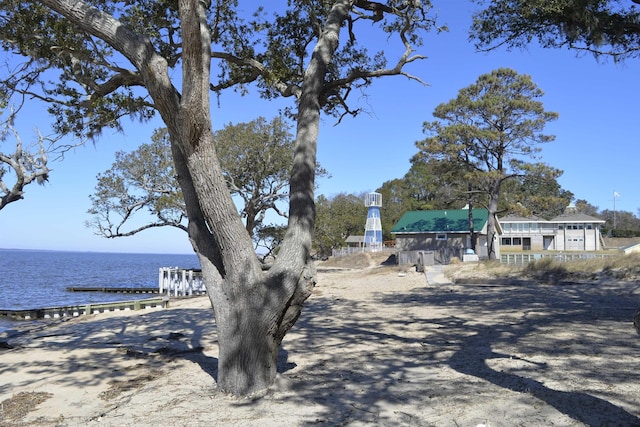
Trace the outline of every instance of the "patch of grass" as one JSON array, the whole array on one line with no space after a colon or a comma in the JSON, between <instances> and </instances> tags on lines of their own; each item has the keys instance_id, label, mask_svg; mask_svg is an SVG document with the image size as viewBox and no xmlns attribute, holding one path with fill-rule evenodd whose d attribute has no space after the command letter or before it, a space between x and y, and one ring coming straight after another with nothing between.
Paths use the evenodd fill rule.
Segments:
<instances>
[{"instance_id":1,"label":"patch of grass","mask_svg":"<svg viewBox=\"0 0 640 427\"><path fill-rule=\"evenodd\" d=\"M536 280L540 280L549 283L556 283L562 281L580 281L589 280L593 281L603 279L630 280L640 278L640 254L621 255L617 256L599 257L572 260L566 262L562 262L549 258L544 258L528 264L522 267L519 274Z\"/></svg>"},{"instance_id":2,"label":"patch of grass","mask_svg":"<svg viewBox=\"0 0 640 427\"><path fill-rule=\"evenodd\" d=\"M112 380L109 384L110 388L104 392L100 393L99 397L104 400L110 400L116 398L121 394L129 391L133 391L141 388L146 384L159 378L162 374L158 372L151 372L136 377L124 380Z\"/></svg>"},{"instance_id":3,"label":"patch of grass","mask_svg":"<svg viewBox=\"0 0 640 427\"><path fill-rule=\"evenodd\" d=\"M22 419L29 413L35 410L36 406L54 396L52 393L44 392L21 392L5 400L0 403L0 426L9 426Z\"/></svg>"},{"instance_id":4,"label":"patch of grass","mask_svg":"<svg viewBox=\"0 0 640 427\"><path fill-rule=\"evenodd\" d=\"M333 267L357 269L363 269L374 266L381 265L395 264L395 257L391 263L389 260L394 255L387 252L359 252L341 257L330 257L328 260L318 264L327 267Z\"/></svg>"},{"instance_id":5,"label":"patch of grass","mask_svg":"<svg viewBox=\"0 0 640 427\"><path fill-rule=\"evenodd\" d=\"M550 284L569 281L594 281L603 279L632 280L640 278L640 254L625 255L591 258L561 262L551 258L543 258L521 266L503 264L498 261L484 261L477 263L448 265L445 271L446 276L453 280L476 279L517 279L526 278Z\"/></svg>"},{"instance_id":6,"label":"patch of grass","mask_svg":"<svg viewBox=\"0 0 640 427\"><path fill-rule=\"evenodd\" d=\"M450 263L444 270L445 276L454 282L469 279L496 279L513 277L520 274L522 267L518 266L503 264L496 260L494 261L485 260L477 263Z\"/></svg>"},{"instance_id":7,"label":"patch of grass","mask_svg":"<svg viewBox=\"0 0 640 427\"><path fill-rule=\"evenodd\" d=\"M640 254L631 254L627 255L623 255L572 261L566 263L568 272L572 275L597 278L597 277L620 279L633 279L640 276Z\"/></svg>"},{"instance_id":8,"label":"patch of grass","mask_svg":"<svg viewBox=\"0 0 640 427\"><path fill-rule=\"evenodd\" d=\"M528 277L547 283L555 283L564 280L568 277L568 272L566 263L562 263L550 258L544 258L539 260L526 264L521 273L527 277Z\"/></svg>"}]
</instances>

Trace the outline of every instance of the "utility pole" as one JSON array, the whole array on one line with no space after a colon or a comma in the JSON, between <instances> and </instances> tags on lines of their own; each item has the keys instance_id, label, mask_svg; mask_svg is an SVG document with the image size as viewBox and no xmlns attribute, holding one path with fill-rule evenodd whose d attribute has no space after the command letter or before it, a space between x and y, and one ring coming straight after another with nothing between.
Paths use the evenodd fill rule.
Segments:
<instances>
[{"instance_id":1,"label":"utility pole","mask_svg":"<svg viewBox=\"0 0 640 427\"><path fill-rule=\"evenodd\" d=\"M620 196L621 195L614 190L613 195L613 228L615 231L616 227L616 198Z\"/></svg>"}]
</instances>

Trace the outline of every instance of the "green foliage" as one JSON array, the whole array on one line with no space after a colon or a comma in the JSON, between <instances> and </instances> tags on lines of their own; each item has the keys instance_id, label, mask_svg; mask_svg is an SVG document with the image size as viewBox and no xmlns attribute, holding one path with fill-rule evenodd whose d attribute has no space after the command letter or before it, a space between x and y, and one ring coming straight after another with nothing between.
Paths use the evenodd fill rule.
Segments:
<instances>
[{"instance_id":1,"label":"green foliage","mask_svg":"<svg viewBox=\"0 0 640 427\"><path fill-rule=\"evenodd\" d=\"M277 255L280 245L284 239L286 232L286 226L282 225L272 224L266 225L260 224L255 228L254 239L256 243L256 252L262 254L263 261L269 257Z\"/></svg>"},{"instance_id":2,"label":"green foliage","mask_svg":"<svg viewBox=\"0 0 640 427\"><path fill-rule=\"evenodd\" d=\"M610 236L613 237L625 238L636 237L640 237L640 230L636 229L605 229L603 226L603 232L606 234L610 232Z\"/></svg>"},{"instance_id":3,"label":"green foliage","mask_svg":"<svg viewBox=\"0 0 640 427\"><path fill-rule=\"evenodd\" d=\"M395 237L389 232L406 211L412 210L416 202L412 197L408 188L408 185L405 179L395 179L386 182L375 191L382 195L383 203L381 209L381 222L383 233L383 240L391 240Z\"/></svg>"},{"instance_id":4,"label":"green foliage","mask_svg":"<svg viewBox=\"0 0 640 427\"><path fill-rule=\"evenodd\" d=\"M561 171L540 163L535 163L528 171L527 175L514 177L504 183L501 189L500 210L522 216L534 216L549 219L562 214L573 198L572 192L562 189L557 180L561 175Z\"/></svg>"},{"instance_id":5,"label":"green foliage","mask_svg":"<svg viewBox=\"0 0 640 427\"><path fill-rule=\"evenodd\" d=\"M95 194L91 195L92 207L87 211L93 218L86 224L95 229L96 233L105 237L128 236L149 228L161 226L171 226L187 230L185 223L186 218L183 198L176 179L171 157L171 149L169 139L165 129L159 129L154 132L151 144L142 144L137 150L130 153L117 152L115 161L110 169L98 175ZM136 213L147 212L153 218L150 222L130 227L127 232L123 227L134 222Z\"/></svg>"},{"instance_id":6,"label":"green foliage","mask_svg":"<svg viewBox=\"0 0 640 427\"><path fill-rule=\"evenodd\" d=\"M634 1L600 0L550 0L493 0L486 3L485 7L474 15L471 37L475 38L477 47L481 49L490 49L504 45L513 48L522 48L535 40L543 47L552 48L569 48L592 53L596 56L609 55L618 60L637 57L640 52L640 12Z\"/></svg>"},{"instance_id":7,"label":"green foliage","mask_svg":"<svg viewBox=\"0 0 640 427\"><path fill-rule=\"evenodd\" d=\"M464 184L456 181L453 174L454 170L447 167L445 163L435 160L426 161L416 157L412 161L409 171L401 178L384 182L376 191L381 193L384 202L381 208L381 218L384 240L391 240L395 237L389 232L406 211L423 210L457 208L463 206L464 202L460 202L461 191L459 186Z\"/></svg>"},{"instance_id":8,"label":"green foliage","mask_svg":"<svg viewBox=\"0 0 640 427\"><path fill-rule=\"evenodd\" d=\"M53 128L58 133L93 138L99 135L104 127L121 130L120 118L130 116L146 122L153 114L153 109L143 95L133 90L133 86L141 84L140 78L135 74L122 69L114 55L113 49L101 40L90 37L86 33L44 6L30 2L8 0L1 3L0 24L0 38L3 50L27 59L19 66L7 69L0 81L0 88L9 98L26 96L46 102L50 113L55 117ZM121 10L122 16L126 17L126 10Z\"/></svg>"},{"instance_id":9,"label":"green foliage","mask_svg":"<svg viewBox=\"0 0 640 427\"><path fill-rule=\"evenodd\" d=\"M261 223L267 210L272 209L278 210L277 203L287 199L286 189L292 164L294 141L289 127L282 118L276 117L270 122L262 117L250 122L235 125L229 124L215 133L217 155L222 166L225 177L232 194L242 197L244 206L241 212L246 221L247 230L251 233L257 224Z\"/></svg>"},{"instance_id":10,"label":"green foliage","mask_svg":"<svg viewBox=\"0 0 640 427\"><path fill-rule=\"evenodd\" d=\"M318 254L322 256L326 256L331 255L332 248L337 248L345 246L345 241L348 236L353 235L364 235L365 226L367 213L367 209L364 203L364 195L358 195L342 193L329 198L323 195L319 196L316 201L316 220L314 238L314 246Z\"/></svg>"},{"instance_id":11,"label":"green foliage","mask_svg":"<svg viewBox=\"0 0 640 427\"><path fill-rule=\"evenodd\" d=\"M89 211L93 218L88 225L94 228L98 234L108 237L128 236L152 227L165 226L175 226L186 231L186 216L184 203L172 161L170 140L165 128L154 131L151 144L143 144L131 153L119 152L111 169L98 175L95 195L91 195L92 207ZM244 203L240 212L245 219L247 230L252 236L256 230L262 230L256 237L264 247L271 248L270 243L282 240L277 237L276 226L268 227L261 225L268 210L273 210L284 217L277 203L288 200L287 186L293 158L293 140L287 124L279 116L269 122L262 117L247 123L229 124L215 133L217 153L231 193L241 198ZM141 224L134 216L144 211L154 218L151 222ZM321 176L327 173L318 165L317 173Z\"/></svg>"},{"instance_id":12,"label":"green foliage","mask_svg":"<svg viewBox=\"0 0 640 427\"><path fill-rule=\"evenodd\" d=\"M536 100L544 94L527 75L521 75L510 69L498 69L489 74L481 75L475 84L460 90L457 97L446 103L438 105L433 114L437 121L425 122L424 130L428 137L424 140L416 142L419 152L415 158L425 162L438 161L447 165L447 169L457 174L456 178L466 183L468 188L459 191L466 191L467 201L487 207L491 199L499 198L501 185L507 180L526 177L531 181L535 175L557 177L560 172L542 164L526 163L527 158L536 158L540 150L540 144L552 141L553 137L541 133L546 123L557 118L557 114L544 111L542 103Z\"/></svg>"},{"instance_id":13,"label":"green foliage","mask_svg":"<svg viewBox=\"0 0 640 427\"><path fill-rule=\"evenodd\" d=\"M424 31L433 27L429 1L389 0L385 3L369 1L294 0L275 4L262 1L264 6L231 0L149 2L90 0L96 9L81 0L49 0L38 2L0 1L0 39L13 67L0 80L0 90L16 97L38 98L52 106L59 132L70 132L82 137L95 137L105 126L120 129L124 117L145 120L157 110L170 133L174 162L189 215L189 237L199 256L216 315L219 343L218 388L225 392L247 396L267 389L276 378L276 358L281 341L298 318L304 301L309 297L315 281L310 256L314 221L313 187L316 157L317 133L322 111L340 116L359 112L346 103L353 90L367 87L377 76L400 75L420 81L405 70L405 66L425 56L412 53ZM233 87L243 91L256 86L263 96L295 96L298 119L296 149L291 175L288 231L273 269L262 275L252 243L234 209L217 157L216 140L212 132L208 89L217 92ZM371 38L371 26L397 43L398 49L387 49L396 59L388 69L376 68L387 60L382 53L368 54L364 46L385 43ZM121 190L128 184L114 175L105 180ZM25 36L20 40L7 34L10 25ZM26 15L45 25L27 25ZM210 71L218 66L217 79ZM181 21L177 27L176 4Z\"/></svg>"},{"instance_id":14,"label":"green foliage","mask_svg":"<svg viewBox=\"0 0 640 427\"><path fill-rule=\"evenodd\" d=\"M583 199L579 199L575 201L576 211L588 215L598 217L599 213L598 214L599 209L598 207L591 204L587 201Z\"/></svg>"},{"instance_id":15,"label":"green foliage","mask_svg":"<svg viewBox=\"0 0 640 427\"><path fill-rule=\"evenodd\" d=\"M603 234L612 236L610 237L633 237L640 236L640 218L639 218L631 212L623 211L604 210L599 212L598 216L606 221L602 228Z\"/></svg>"},{"instance_id":16,"label":"green foliage","mask_svg":"<svg viewBox=\"0 0 640 427\"><path fill-rule=\"evenodd\" d=\"M0 92L6 93L7 97L26 96L44 101L55 118L54 127L56 132L84 138L96 138L106 128L122 130L124 116L145 123L155 114L155 106L149 99L141 73L111 46L39 3L14 0L0 0L0 43L4 51L19 58L24 63L6 69L0 80ZM251 84L267 99L283 96L300 96L303 78L315 44L334 2L297 0L289 2L288 8L272 5L258 6L245 2L215 0L206 13L212 41L212 65L219 71L211 83L211 90L219 93L229 87L246 94ZM389 59L383 50L371 53L366 48L368 38L355 36L363 30L368 31L372 23L390 36L400 35L399 46L404 47L403 39L419 47L423 33L437 27L428 13L431 8L429 0L410 6L394 0L380 10L382 19L378 20L378 10L366 1L353 6L348 20L349 30L348 38L336 51L325 78L326 88L320 101L325 112L337 116L347 113L356 115L361 110L348 106L349 96L355 89L363 89L372 84L374 77L398 73L397 69L384 70ZM124 27L135 35L143 35L166 61L170 74L180 75L182 53L182 33L177 0L164 0L151 2L88 0L88 4L117 18ZM399 61L412 61L417 58L399 56Z\"/></svg>"}]
</instances>

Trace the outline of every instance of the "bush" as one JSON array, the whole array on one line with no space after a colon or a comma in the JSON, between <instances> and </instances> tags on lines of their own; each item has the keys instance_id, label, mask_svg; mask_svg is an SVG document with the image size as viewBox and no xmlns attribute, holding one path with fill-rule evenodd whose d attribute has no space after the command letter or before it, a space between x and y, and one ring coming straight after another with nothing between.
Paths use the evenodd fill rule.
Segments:
<instances>
[{"instance_id":1,"label":"bush","mask_svg":"<svg viewBox=\"0 0 640 427\"><path fill-rule=\"evenodd\" d=\"M612 229L611 231L610 229L611 237L623 238L627 238L638 237L640 236L640 230L624 229Z\"/></svg>"}]
</instances>

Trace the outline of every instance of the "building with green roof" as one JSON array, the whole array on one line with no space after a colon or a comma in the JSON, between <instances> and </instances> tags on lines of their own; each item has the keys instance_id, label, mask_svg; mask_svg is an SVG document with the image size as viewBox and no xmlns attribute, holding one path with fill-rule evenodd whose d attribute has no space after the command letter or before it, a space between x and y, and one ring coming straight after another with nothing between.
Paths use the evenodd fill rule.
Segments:
<instances>
[{"instance_id":1,"label":"building with green roof","mask_svg":"<svg viewBox=\"0 0 640 427\"><path fill-rule=\"evenodd\" d=\"M390 232L396 236L396 248L398 252L438 251L444 254L442 258L458 257L462 260L465 250L471 248L471 236L469 224L469 208L453 210L431 210L406 212L394 226ZM476 254L481 258L487 257L487 225L488 211L484 209L472 209L473 223L473 230L476 237ZM498 233L500 233L500 228L498 223Z\"/></svg>"}]
</instances>

